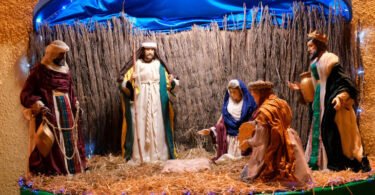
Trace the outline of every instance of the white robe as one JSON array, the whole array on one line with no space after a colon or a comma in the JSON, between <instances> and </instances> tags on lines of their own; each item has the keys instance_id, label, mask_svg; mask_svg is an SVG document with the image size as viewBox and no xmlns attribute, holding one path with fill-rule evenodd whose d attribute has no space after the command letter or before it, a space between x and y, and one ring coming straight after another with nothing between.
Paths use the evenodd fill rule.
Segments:
<instances>
[{"instance_id":1,"label":"white robe","mask_svg":"<svg viewBox=\"0 0 375 195\"><path fill-rule=\"evenodd\" d=\"M169 160L169 153L165 135L165 131L160 97L160 76L159 69L161 64L159 60L155 60L149 63L144 63L140 60L137 60L135 74L137 75L136 80L136 84L140 90L136 100L138 129L140 140L140 144L143 160L145 162L157 162ZM134 139L132 151L132 158L130 163L140 163L140 157L137 136L135 129L136 125L135 116L134 103L131 106Z\"/></svg>"},{"instance_id":2,"label":"white robe","mask_svg":"<svg viewBox=\"0 0 375 195\"><path fill-rule=\"evenodd\" d=\"M223 162L229 160L235 160L240 159L242 158L241 151L239 148L239 144L240 144L236 136L227 135L227 143L228 149L227 153L223 154L220 158L215 161L217 163ZM230 97L229 100L227 108L228 111L235 120L239 120L241 116L241 114L243 103L243 98L239 103L235 103ZM216 137L216 128L211 126L211 129L214 133Z\"/></svg>"}]
</instances>

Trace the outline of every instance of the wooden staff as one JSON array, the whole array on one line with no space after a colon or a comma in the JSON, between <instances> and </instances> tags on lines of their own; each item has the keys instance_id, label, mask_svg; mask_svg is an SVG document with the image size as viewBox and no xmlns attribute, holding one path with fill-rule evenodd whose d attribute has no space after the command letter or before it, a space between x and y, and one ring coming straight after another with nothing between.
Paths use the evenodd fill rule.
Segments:
<instances>
[{"instance_id":1,"label":"wooden staff","mask_svg":"<svg viewBox=\"0 0 375 195\"><path fill-rule=\"evenodd\" d=\"M134 94L133 92L134 97L134 101L135 119L135 129L137 137L137 143L139 150L139 152L141 163L143 163L142 150L141 152L140 140L138 128L137 114L138 116L136 102L137 98L136 89L136 82L134 82ZM133 79L133 75L136 70L136 56L135 41L133 41L133 70L132 77Z\"/></svg>"}]
</instances>

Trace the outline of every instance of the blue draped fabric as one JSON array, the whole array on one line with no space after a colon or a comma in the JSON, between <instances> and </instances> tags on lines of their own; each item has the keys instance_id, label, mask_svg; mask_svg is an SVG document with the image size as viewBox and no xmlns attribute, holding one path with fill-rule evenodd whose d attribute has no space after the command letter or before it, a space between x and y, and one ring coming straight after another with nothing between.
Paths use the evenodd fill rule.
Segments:
<instances>
[{"instance_id":1,"label":"blue draped fabric","mask_svg":"<svg viewBox=\"0 0 375 195\"><path fill-rule=\"evenodd\" d=\"M242 92L243 98L243 104L241 112L241 116L239 120L235 120L228 111L227 109L230 97L227 89L226 92L224 99L224 102L222 110L222 114L227 131L227 135L228 134L232 136L237 136L238 134L238 130L241 124L250 120L250 118L253 112L256 108L256 104L253 97L248 90L246 86L241 80L237 79L235 80L238 80L240 84L240 88Z\"/></svg>"},{"instance_id":2,"label":"blue draped fabric","mask_svg":"<svg viewBox=\"0 0 375 195\"><path fill-rule=\"evenodd\" d=\"M86 22L93 21L102 22L111 18L120 16L122 9L125 13L125 16L135 23L135 25L141 29L146 30L167 32L172 31L181 31L190 29L192 25L208 26L212 21L216 21L221 29L226 21L229 29L241 29L245 20L246 22L246 28L250 28L252 19L251 8L256 7L261 3L263 6L268 5L271 14L275 16L280 23L282 14L292 14L293 0L195 0L94 0L40 0L34 9L34 30L41 23L46 23L53 25L64 23L72 24L76 21ZM307 6L318 6L322 5L325 9L325 15L329 14L329 6L336 7L347 20L350 21L352 16L351 0L340 0L339 3L334 3L338 0L299 0ZM246 20L244 17L244 3L247 9ZM229 17L224 21L225 15ZM256 19L259 20L259 14Z\"/></svg>"}]
</instances>

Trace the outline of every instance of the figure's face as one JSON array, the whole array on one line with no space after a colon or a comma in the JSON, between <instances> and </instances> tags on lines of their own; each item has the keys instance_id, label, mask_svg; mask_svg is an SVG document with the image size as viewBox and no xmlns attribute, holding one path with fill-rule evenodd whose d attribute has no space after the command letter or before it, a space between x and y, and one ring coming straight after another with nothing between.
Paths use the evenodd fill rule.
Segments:
<instances>
[{"instance_id":1,"label":"figure's face","mask_svg":"<svg viewBox=\"0 0 375 195\"><path fill-rule=\"evenodd\" d=\"M144 51L144 55L145 53L144 57L144 61L148 62L152 61L152 60L154 57L155 53L155 49L153 48L145 48Z\"/></svg>"},{"instance_id":2,"label":"figure's face","mask_svg":"<svg viewBox=\"0 0 375 195\"><path fill-rule=\"evenodd\" d=\"M308 51L310 60L312 60L317 57L318 53L318 49L316 45L314 44L313 40L309 40L311 41L308 41L307 46Z\"/></svg>"},{"instance_id":3,"label":"figure's face","mask_svg":"<svg viewBox=\"0 0 375 195\"><path fill-rule=\"evenodd\" d=\"M258 106L260 101L260 96L259 91L255 90L250 90L251 95L253 96L254 100L255 101Z\"/></svg>"},{"instance_id":4,"label":"figure's face","mask_svg":"<svg viewBox=\"0 0 375 195\"><path fill-rule=\"evenodd\" d=\"M241 89L235 88L229 88L229 94L232 100L238 103L239 102L242 100L242 94L240 90Z\"/></svg>"},{"instance_id":5,"label":"figure's face","mask_svg":"<svg viewBox=\"0 0 375 195\"><path fill-rule=\"evenodd\" d=\"M60 52L62 53L59 53L57 57L54 59L53 60L54 63L59 66L64 66L65 64L65 59L66 53L64 52Z\"/></svg>"}]
</instances>

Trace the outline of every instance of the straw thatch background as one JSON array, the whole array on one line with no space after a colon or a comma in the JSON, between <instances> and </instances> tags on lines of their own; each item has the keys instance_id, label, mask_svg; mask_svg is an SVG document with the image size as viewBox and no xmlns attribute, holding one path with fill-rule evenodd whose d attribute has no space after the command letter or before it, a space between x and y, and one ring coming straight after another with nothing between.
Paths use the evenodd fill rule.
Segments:
<instances>
[{"instance_id":1,"label":"straw thatch background","mask_svg":"<svg viewBox=\"0 0 375 195\"><path fill-rule=\"evenodd\" d=\"M282 23L274 24L275 18L271 17L267 7L254 8L251 12L245 13L248 18L256 18L257 13L262 16L260 21L248 20L246 25L252 27L244 30L219 30L214 22L205 29L194 27L189 31L179 33L157 34L148 31L148 35L157 41L161 57L173 68L180 78L180 90L174 104L176 137L177 142L193 146L198 144L193 131L210 126L220 117L222 103L227 82L231 79L238 78L245 83L259 79L269 80L275 82L275 93L289 103L294 114L292 126L299 133L304 144L306 143L308 127L308 111L306 106L298 104L298 94L288 89L285 81L295 81L299 80L298 74L308 70L308 58L306 46L307 39L306 35L310 30L315 28L329 35L329 51L336 53L340 58L343 66L354 80L358 80L354 65L361 66L355 43L351 42L350 25L330 10L331 16L327 18L320 14L323 8L309 8L297 3L293 8L294 12L293 18L286 16L282 18ZM41 60L44 54L44 47L54 40L59 39L64 41L72 48L67 57L67 61L70 66L77 93L82 107L85 111L81 118L83 126L85 141L96 146L85 149L97 153L120 152L121 125L122 121L120 95L116 82L116 78L120 69L131 56L132 52L131 44L135 40L137 48L146 37L145 33L134 29L130 23L123 17L115 18L105 24L92 23L88 24L77 23L73 26L59 25L52 27L46 25L40 26L40 33L30 35L29 61L32 66Z\"/></svg>"}]
</instances>

